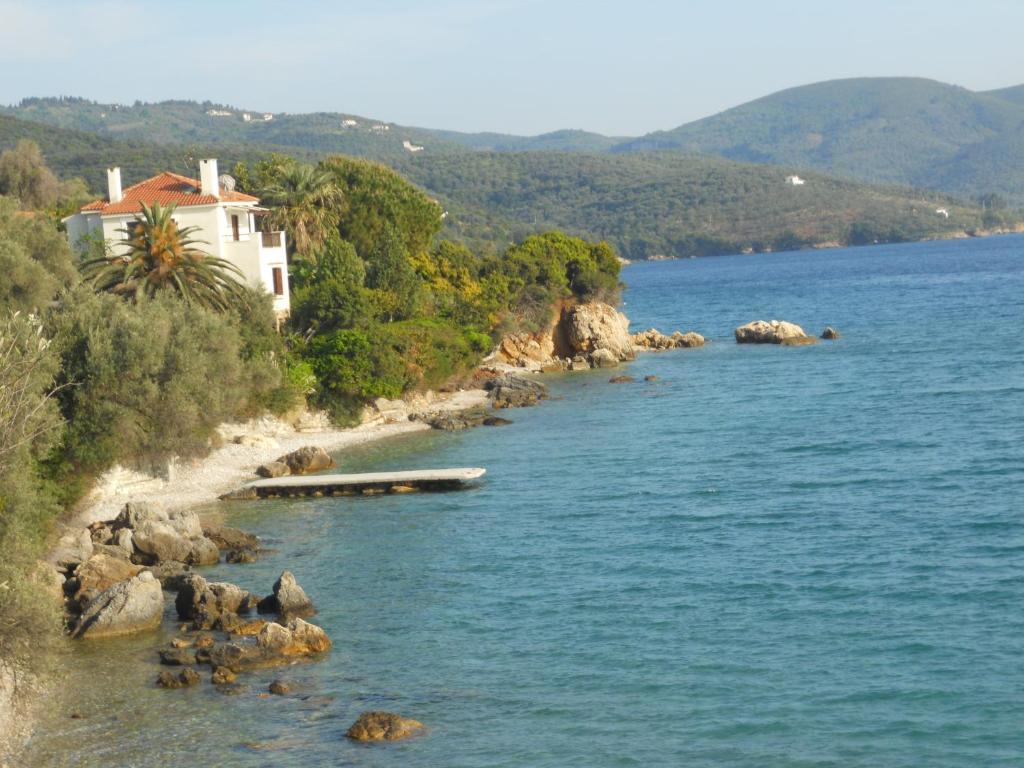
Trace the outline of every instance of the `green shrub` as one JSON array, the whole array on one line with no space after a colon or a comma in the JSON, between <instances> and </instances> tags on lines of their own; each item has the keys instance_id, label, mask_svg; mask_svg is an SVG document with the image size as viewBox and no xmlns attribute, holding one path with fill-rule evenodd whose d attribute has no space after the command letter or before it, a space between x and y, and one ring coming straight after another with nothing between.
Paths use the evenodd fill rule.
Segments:
<instances>
[{"instance_id":1,"label":"green shrub","mask_svg":"<svg viewBox=\"0 0 1024 768\"><path fill-rule=\"evenodd\" d=\"M60 309L50 314L49 322L61 359L63 380L70 385L60 395L61 410L69 425L59 457L65 474L96 474L116 463L147 469L158 466L171 456L191 457L206 453L218 423L253 411L280 380L274 363L254 348L248 359L243 356L246 344L236 318L186 304L170 294L131 304L114 297L81 290L67 294Z\"/></svg>"}]
</instances>

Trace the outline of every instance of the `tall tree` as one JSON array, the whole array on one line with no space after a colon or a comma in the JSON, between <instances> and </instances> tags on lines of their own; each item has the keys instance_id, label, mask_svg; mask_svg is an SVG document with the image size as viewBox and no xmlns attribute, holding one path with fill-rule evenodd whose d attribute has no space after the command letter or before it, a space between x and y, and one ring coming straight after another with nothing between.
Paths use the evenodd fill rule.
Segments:
<instances>
[{"instance_id":1,"label":"tall tree","mask_svg":"<svg viewBox=\"0 0 1024 768\"><path fill-rule=\"evenodd\" d=\"M60 183L52 171L47 167L39 146L33 140L21 139L14 149L5 150L0 156L0 194L12 196L19 199L23 207L30 209L44 208L53 204L57 199L60 192Z\"/></svg>"},{"instance_id":2,"label":"tall tree","mask_svg":"<svg viewBox=\"0 0 1024 768\"><path fill-rule=\"evenodd\" d=\"M410 261L400 233L392 226L387 226L368 260L368 267L366 275L366 285L376 291L381 318L389 321L400 320L412 317L416 313L421 283Z\"/></svg>"},{"instance_id":3,"label":"tall tree","mask_svg":"<svg viewBox=\"0 0 1024 768\"><path fill-rule=\"evenodd\" d=\"M330 175L309 165L294 163L282 164L276 176L258 191L263 202L272 208L267 218L269 224L285 229L289 237L289 244L294 254L308 261L314 261L318 250L323 246L329 233L336 229L340 212L344 204L342 193Z\"/></svg>"},{"instance_id":4,"label":"tall tree","mask_svg":"<svg viewBox=\"0 0 1024 768\"><path fill-rule=\"evenodd\" d=\"M128 236L125 252L88 259L82 266L83 276L92 282L95 289L138 299L143 296L151 297L161 290L176 291L185 301L217 311L226 311L246 300L242 274L233 263L212 256L196 247L201 241L191 239L198 227L179 228L173 217L175 206L163 207L156 203L151 208L143 204L141 214L123 230Z\"/></svg>"}]
</instances>

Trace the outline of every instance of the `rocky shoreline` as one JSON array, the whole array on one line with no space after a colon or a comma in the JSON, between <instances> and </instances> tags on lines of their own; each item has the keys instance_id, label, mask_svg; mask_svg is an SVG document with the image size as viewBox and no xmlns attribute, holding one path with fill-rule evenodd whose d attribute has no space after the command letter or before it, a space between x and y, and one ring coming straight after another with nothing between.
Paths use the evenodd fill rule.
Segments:
<instances>
[{"instance_id":1,"label":"rocky shoreline","mask_svg":"<svg viewBox=\"0 0 1024 768\"><path fill-rule=\"evenodd\" d=\"M210 582L192 569L221 562L246 563L260 557L260 541L249 533L202 520L192 508L213 500L255 474L272 477L320 471L334 465L328 451L422 429L455 430L512 423L494 411L535 405L548 396L547 387L530 374L610 368L634 359L639 352L703 347L706 339L695 331L666 334L653 329L630 334L628 318L606 303L563 305L546 330L505 336L476 373L482 388L445 395L413 395L401 400L378 400L365 414L361 426L343 430L326 428L322 420L305 414L291 424L271 419L221 427L224 444L198 463L168 467L162 477L148 477L119 470L107 474L62 532L45 568L54 596L64 606L69 636L82 641L155 630L162 623L166 594L172 594L182 632L166 647L155 651L165 669L154 683L165 688L191 687L203 681L196 669L208 665L211 684L226 693L240 691L237 676L250 669L323 659L333 645L323 629L306 620L316 609L293 575L286 569L263 599L227 582ZM368 712L347 733L357 740L394 740L423 732L424 724L387 712ZM796 325L782 321L757 321L735 329L736 342L792 345L817 342ZM28 719L23 703L0 694L0 709L18 703L20 720ZM287 694L287 680L273 683L270 693ZM612 383L632 382L632 376L614 376ZM822 338L838 338L838 333L829 327ZM23 742L28 727L22 727L16 738Z\"/></svg>"}]
</instances>

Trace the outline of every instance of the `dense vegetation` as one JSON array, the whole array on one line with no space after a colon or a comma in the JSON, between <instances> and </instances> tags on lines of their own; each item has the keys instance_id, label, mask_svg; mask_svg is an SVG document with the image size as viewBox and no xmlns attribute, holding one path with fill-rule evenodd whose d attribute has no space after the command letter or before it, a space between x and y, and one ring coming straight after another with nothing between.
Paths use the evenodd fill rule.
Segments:
<instances>
[{"instance_id":1,"label":"dense vegetation","mask_svg":"<svg viewBox=\"0 0 1024 768\"><path fill-rule=\"evenodd\" d=\"M982 93L921 78L864 78L829 81L785 90L668 131L654 133L615 147L618 152L666 150L713 154L734 160L811 168L865 181L928 187L970 197L996 192L1018 203L1024 202L1024 162L1014 150L1024 138L1024 104L1019 87Z\"/></svg>"},{"instance_id":2,"label":"dense vegetation","mask_svg":"<svg viewBox=\"0 0 1024 768\"><path fill-rule=\"evenodd\" d=\"M795 187L785 183L790 170L680 154L614 155L476 153L472 155L403 162L397 167L428 189L442 191L455 212L453 227L468 221L464 234L471 239L475 229L498 230L503 222L490 220L486 212L495 211L524 227L565 229L581 235L610 241L626 258L641 259L656 255L687 256L798 248L819 243L856 244L913 240L1001 224L1004 218L939 194L842 181L819 174L804 174L807 184ZM935 213L939 208L948 209L950 217Z\"/></svg>"},{"instance_id":3,"label":"dense vegetation","mask_svg":"<svg viewBox=\"0 0 1024 768\"><path fill-rule=\"evenodd\" d=\"M550 318L554 303L570 296L615 298L620 264L609 245L588 243L559 233L539 234L509 249L503 257L477 255L462 245L440 239L442 207L392 170L366 161L329 156L315 168L278 154L236 169L241 184L275 201L272 219L288 231L292 249L293 313L282 333L277 332L270 297L238 283L229 269L197 250L188 228L178 229L170 209L144 209L130 229L122 257L96 242L83 254L73 254L57 224L58 182L34 145L21 145L14 164L22 190L47 190L46 209L27 210L17 198L0 195L0 360L0 658L41 659L26 652L53 637L58 615L37 562L54 517L81 497L95 477L116 464L158 473L173 459L201 456L217 443L220 423L265 412L284 414L310 402L327 408L343 423L356 419L363 405L377 397L397 398L410 390L448 386L467 376L503 329L535 325Z\"/></svg>"},{"instance_id":4,"label":"dense vegetation","mask_svg":"<svg viewBox=\"0 0 1024 768\"><path fill-rule=\"evenodd\" d=\"M610 245L596 245L559 233L539 234L507 249L503 256L477 254L461 244L439 239L445 217L442 207L390 168L367 161L331 155L311 169L284 155L275 155L253 165L234 168L241 188L279 202L273 219L288 228L294 248L291 364L295 370L310 372L314 397L340 420L351 420L366 401L378 397L393 398L410 389L441 386L467 374L492 344L491 334L505 327L534 327L548 318L555 302L566 297L614 297L618 287L619 264ZM292 234L300 229L305 233L301 239Z\"/></svg>"},{"instance_id":5,"label":"dense vegetation","mask_svg":"<svg viewBox=\"0 0 1024 768\"><path fill-rule=\"evenodd\" d=\"M1000 226L1015 220L1005 208L982 207L934 194L844 182L811 173L808 185L797 189L784 185L789 170L673 153L657 155L600 155L558 152L502 153L493 152L423 153L412 155L404 151L386 162L438 199L446 212L442 236L465 243L476 251L498 253L505 246L544 229L557 228L585 237L606 239L630 259L656 255L687 256L794 247L825 242L844 243L909 240ZM133 160L126 184L163 169L159 163L173 158L173 168L187 172L185 157L197 157L199 151L153 144L151 157L135 146L107 140L116 147L91 156L88 151L68 153L65 144L84 146L98 138L61 129L38 135L43 151L62 175L82 175L98 190L105 184L104 167L123 148ZM244 169L267 159L275 146L266 144L260 152L223 145L205 148L223 161L241 157L248 163L221 166L233 170L245 187ZM0 116L0 149L25 136L36 136L38 125ZM281 179L291 190L272 185L259 191L271 203L299 193L295 179ZM291 147L280 153L308 161L308 151ZM350 181L340 177L336 182L351 196ZM951 211L949 220L934 213L938 207ZM378 214L363 206L367 223ZM359 233L345 232L342 237L357 241Z\"/></svg>"},{"instance_id":6,"label":"dense vegetation","mask_svg":"<svg viewBox=\"0 0 1024 768\"><path fill-rule=\"evenodd\" d=\"M256 112L248 123L241 110L220 105L182 101L126 105L99 104L80 99L30 99L0 112L61 127L88 131L115 138L171 144L275 145L290 152L341 153L395 162L465 154L472 151L601 153L674 152L720 156L731 160L812 169L863 181L933 189L969 198L997 194L1015 205L1024 204L1024 159L1020 150L1024 135L1024 85L981 93L921 78L862 78L830 81L785 90L674 129L625 140L570 129L532 137L488 133L474 134L409 127L340 113L280 114L265 123ZM424 148L413 155L404 143ZM210 110L230 113L210 116Z\"/></svg>"}]
</instances>

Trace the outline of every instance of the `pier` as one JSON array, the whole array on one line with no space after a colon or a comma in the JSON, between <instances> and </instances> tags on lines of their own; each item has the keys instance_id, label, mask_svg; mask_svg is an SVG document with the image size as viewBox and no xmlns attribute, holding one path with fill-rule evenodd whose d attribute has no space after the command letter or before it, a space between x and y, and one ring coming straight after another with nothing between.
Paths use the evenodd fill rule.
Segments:
<instances>
[{"instance_id":1,"label":"pier","mask_svg":"<svg viewBox=\"0 0 1024 768\"><path fill-rule=\"evenodd\" d=\"M262 479L253 481L232 492L221 496L222 500L248 500L262 498L279 498L368 495L422 491L444 491L457 490L486 474L485 468L451 468L445 469L349 474L326 474Z\"/></svg>"}]
</instances>

